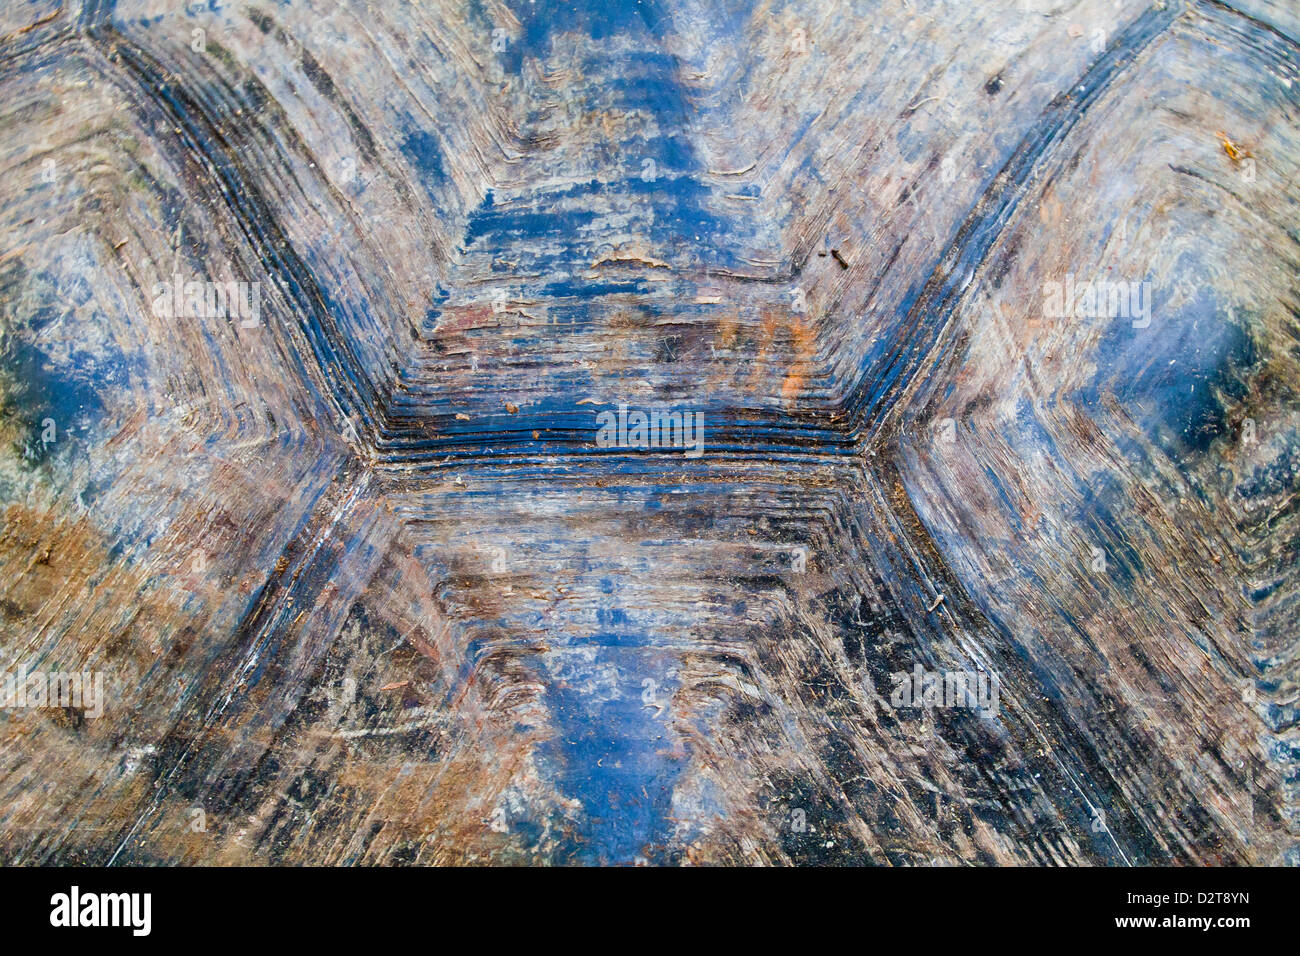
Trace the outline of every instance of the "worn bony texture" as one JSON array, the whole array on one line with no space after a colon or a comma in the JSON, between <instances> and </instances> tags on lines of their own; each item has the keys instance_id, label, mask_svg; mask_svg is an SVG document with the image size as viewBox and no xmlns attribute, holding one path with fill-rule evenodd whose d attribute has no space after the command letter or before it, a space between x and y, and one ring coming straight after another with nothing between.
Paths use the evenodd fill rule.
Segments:
<instances>
[{"instance_id":1,"label":"worn bony texture","mask_svg":"<svg viewBox=\"0 0 1300 956\"><path fill-rule=\"evenodd\" d=\"M1300 864L1300 568L1300 44L1300 13L1286 0L761 2L756 0L40 3L0 8L0 627L0 859L7 863L422 864Z\"/></svg>"}]
</instances>

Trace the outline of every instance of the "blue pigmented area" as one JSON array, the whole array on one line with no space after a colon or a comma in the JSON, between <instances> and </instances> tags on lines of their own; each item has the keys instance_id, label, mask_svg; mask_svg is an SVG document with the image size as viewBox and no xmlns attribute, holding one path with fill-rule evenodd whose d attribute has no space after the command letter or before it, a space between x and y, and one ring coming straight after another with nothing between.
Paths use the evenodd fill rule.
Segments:
<instances>
[{"instance_id":1,"label":"blue pigmented area","mask_svg":"<svg viewBox=\"0 0 1300 956\"><path fill-rule=\"evenodd\" d=\"M559 734L546 748L545 757L555 766L561 792L583 806L577 833L568 851L582 864L630 864L642 859L656 863L656 847L665 843L672 826L670 816L673 787L682 770L686 756L673 754L667 722L674 683L667 675L670 657L655 650L644 636L624 635L611 639L607 634L593 660L582 663L583 676L567 681L553 681L545 694ZM619 674L614 689L585 679L606 670ZM652 691L653 704L644 698Z\"/></svg>"}]
</instances>

